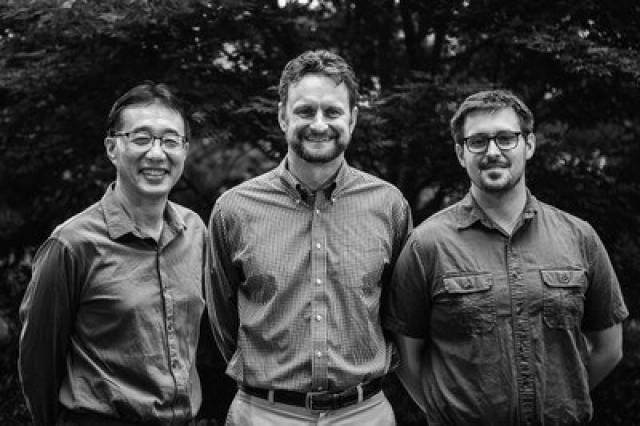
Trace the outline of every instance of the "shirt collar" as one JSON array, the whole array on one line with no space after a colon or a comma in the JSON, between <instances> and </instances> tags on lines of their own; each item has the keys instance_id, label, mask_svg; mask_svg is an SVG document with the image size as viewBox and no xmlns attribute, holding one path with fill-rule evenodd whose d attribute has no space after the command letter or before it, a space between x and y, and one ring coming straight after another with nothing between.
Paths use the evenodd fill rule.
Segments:
<instances>
[{"instance_id":1,"label":"shirt collar","mask_svg":"<svg viewBox=\"0 0 640 426\"><path fill-rule=\"evenodd\" d=\"M296 178L288 169L288 157L286 157L274 171L288 189L290 193L293 193L294 197L298 198L306 202L308 201L312 192L307 186ZM350 168L347 164L345 160L343 160L333 178L328 180L319 190L323 191L326 198L333 202L337 194L345 187L347 179L348 172Z\"/></svg>"},{"instance_id":2,"label":"shirt collar","mask_svg":"<svg viewBox=\"0 0 640 426\"><path fill-rule=\"evenodd\" d=\"M143 238L134 221L117 196L115 192L115 183L112 183L107 189L101 201L101 204L105 215L105 219L109 235L114 240L119 238L126 234L130 233L140 238ZM174 236L186 229L186 225L182 216L179 215L172 202L168 202L164 212L164 219L167 225L166 229Z\"/></svg>"},{"instance_id":3,"label":"shirt collar","mask_svg":"<svg viewBox=\"0 0 640 426\"><path fill-rule=\"evenodd\" d=\"M467 194L458 204L456 212L456 217L458 229L462 229L467 228L478 222L485 224L485 225L491 223L490 219L478 204L469 190ZM524 210L522 215L523 221L528 221L532 219L539 209L539 202L531 193L528 188L526 191L526 201Z\"/></svg>"}]
</instances>

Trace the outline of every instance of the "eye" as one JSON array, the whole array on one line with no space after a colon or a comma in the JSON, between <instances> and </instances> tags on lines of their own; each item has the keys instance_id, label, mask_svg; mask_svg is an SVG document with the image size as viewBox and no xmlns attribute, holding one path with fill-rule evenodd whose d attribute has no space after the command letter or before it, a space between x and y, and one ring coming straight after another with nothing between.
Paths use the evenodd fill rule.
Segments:
<instances>
[{"instance_id":1,"label":"eye","mask_svg":"<svg viewBox=\"0 0 640 426\"><path fill-rule=\"evenodd\" d=\"M152 137L149 133L145 132L134 132L130 134L129 138L132 143L139 145L143 145L147 144L151 141Z\"/></svg>"},{"instance_id":2,"label":"eye","mask_svg":"<svg viewBox=\"0 0 640 426\"><path fill-rule=\"evenodd\" d=\"M325 115L330 118L334 119L340 117L343 113L344 112L340 109L336 108L329 108L325 110Z\"/></svg>"},{"instance_id":3,"label":"eye","mask_svg":"<svg viewBox=\"0 0 640 426\"><path fill-rule=\"evenodd\" d=\"M175 149L179 147L181 144L181 139L179 136L175 135L166 135L162 137L162 142L165 148L171 149Z\"/></svg>"},{"instance_id":4,"label":"eye","mask_svg":"<svg viewBox=\"0 0 640 426\"><path fill-rule=\"evenodd\" d=\"M488 140L487 136L483 134L476 134L478 135L473 135L467 138L467 142L469 146L474 147L483 147L487 144Z\"/></svg>"},{"instance_id":5,"label":"eye","mask_svg":"<svg viewBox=\"0 0 640 426\"><path fill-rule=\"evenodd\" d=\"M310 106L302 106L294 109L293 113L301 117L306 118L312 117L315 113L315 109Z\"/></svg>"}]
</instances>

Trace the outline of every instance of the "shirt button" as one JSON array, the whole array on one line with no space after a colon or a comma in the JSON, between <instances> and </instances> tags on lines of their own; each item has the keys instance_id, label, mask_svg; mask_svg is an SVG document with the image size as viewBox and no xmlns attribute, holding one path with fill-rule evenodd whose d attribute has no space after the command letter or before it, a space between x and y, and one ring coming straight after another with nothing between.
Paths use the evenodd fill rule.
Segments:
<instances>
[{"instance_id":1,"label":"shirt button","mask_svg":"<svg viewBox=\"0 0 640 426\"><path fill-rule=\"evenodd\" d=\"M315 283L317 284L315 285L322 285L323 282L322 279L316 279Z\"/></svg>"},{"instance_id":2,"label":"shirt button","mask_svg":"<svg viewBox=\"0 0 640 426\"><path fill-rule=\"evenodd\" d=\"M169 323L167 327L167 328L169 332L173 332L173 328L174 330L172 323Z\"/></svg>"},{"instance_id":3,"label":"shirt button","mask_svg":"<svg viewBox=\"0 0 640 426\"><path fill-rule=\"evenodd\" d=\"M322 315L316 315L315 319L317 320L315 321L321 321L322 319Z\"/></svg>"},{"instance_id":4,"label":"shirt button","mask_svg":"<svg viewBox=\"0 0 640 426\"><path fill-rule=\"evenodd\" d=\"M171 364L172 368L173 369L177 369L178 367L178 362L179 361L175 360L174 361L173 360Z\"/></svg>"},{"instance_id":5,"label":"shirt button","mask_svg":"<svg viewBox=\"0 0 640 426\"><path fill-rule=\"evenodd\" d=\"M322 244L320 243L316 243L315 247L318 249L321 249L322 248Z\"/></svg>"},{"instance_id":6,"label":"shirt button","mask_svg":"<svg viewBox=\"0 0 640 426\"><path fill-rule=\"evenodd\" d=\"M569 277L568 274L562 274L560 277L561 282L566 283L569 281Z\"/></svg>"},{"instance_id":7,"label":"shirt button","mask_svg":"<svg viewBox=\"0 0 640 426\"><path fill-rule=\"evenodd\" d=\"M315 212L316 215L319 215L321 213L319 209L316 209Z\"/></svg>"},{"instance_id":8,"label":"shirt button","mask_svg":"<svg viewBox=\"0 0 640 426\"><path fill-rule=\"evenodd\" d=\"M323 355L321 351L317 351L316 353L316 357L318 358L322 358Z\"/></svg>"},{"instance_id":9,"label":"shirt button","mask_svg":"<svg viewBox=\"0 0 640 426\"><path fill-rule=\"evenodd\" d=\"M513 279L517 279L518 278L518 274L517 272L513 272L512 271L511 276Z\"/></svg>"}]
</instances>

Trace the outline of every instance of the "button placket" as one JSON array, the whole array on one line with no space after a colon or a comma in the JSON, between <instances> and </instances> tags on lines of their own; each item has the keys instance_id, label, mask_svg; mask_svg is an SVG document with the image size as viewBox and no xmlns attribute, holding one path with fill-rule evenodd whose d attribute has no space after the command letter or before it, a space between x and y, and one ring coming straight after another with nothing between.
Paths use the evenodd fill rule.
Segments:
<instances>
[{"instance_id":1,"label":"button placket","mask_svg":"<svg viewBox=\"0 0 640 426\"><path fill-rule=\"evenodd\" d=\"M534 373L531 361L531 325L528 317L527 302L527 288L522 272L522 265L519 255L511 240L506 244L507 258L507 266L509 285L511 289L511 306L515 307L514 311L514 344L517 373L518 393L520 409L524 417L535 416L535 392Z\"/></svg>"},{"instance_id":2,"label":"button placket","mask_svg":"<svg viewBox=\"0 0 640 426\"><path fill-rule=\"evenodd\" d=\"M315 204L311 209L311 239L312 243L311 264L311 313L310 322L312 355L312 389L317 392L328 387L328 358L327 350L328 346L327 337L326 314L327 310L324 293L327 276L326 230L323 222L323 218L317 205L321 197L317 196L315 200Z\"/></svg>"}]
</instances>

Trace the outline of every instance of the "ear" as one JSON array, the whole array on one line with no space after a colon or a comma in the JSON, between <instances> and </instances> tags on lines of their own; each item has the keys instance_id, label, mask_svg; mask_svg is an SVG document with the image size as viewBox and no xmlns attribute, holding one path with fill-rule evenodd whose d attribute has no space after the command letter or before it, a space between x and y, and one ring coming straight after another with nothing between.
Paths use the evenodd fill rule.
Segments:
<instances>
[{"instance_id":1,"label":"ear","mask_svg":"<svg viewBox=\"0 0 640 426\"><path fill-rule=\"evenodd\" d=\"M113 137L107 137L104 139L104 143L106 150L107 155L112 164L116 165L116 161L117 157L116 155L117 147L117 140Z\"/></svg>"},{"instance_id":2,"label":"ear","mask_svg":"<svg viewBox=\"0 0 640 426\"><path fill-rule=\"evenodd\" d=\"M531 159L535 151L536 145L536 137L534 133L529 133L525 139L525 150L526 160L527 160Z\"/></svg>"},{"instance_id":3,"label":"ear","mask_svg":"<svg viewBox=\"0 0 640 426\"><path fill-rule=\"evenodd\" d=\"M185 142L184 145L185 157L189 152L189 146L190 148L189 142Z\"/></svg>"},{"instance_id":4,"label":"ear","mask_svg":"<svg viewBox=\"0 0 640 426\"><path fill-rule=\"evenodd\" d=\"M460 165L465 169L466 165L464 157L464 145L456 142L454 142L454 144L456 156Z\"/></svg>"},{"instance_id":5,"label":"ear","mask_svg":"<svg viewBox=\"0 0 640 426\"><path fill-rule=\"evenodd\" d=\"M286 132L287 127L286 112L286 104L285 106L282 102L278 102L278 120L280 127L283 132Z\"/></svg>"},{"instance_id":6,"label":"ear","mask_svg":"<svg viewBox=\"0 0 640 426\"><path fill-rule=\"evenodd\" d=\"M350 133L352 135L355 128L357 122L358 112L359 111L357 106L354 106L354 107L351 112L351 116L349 125Z\"/></svg>"}]
</instances>

